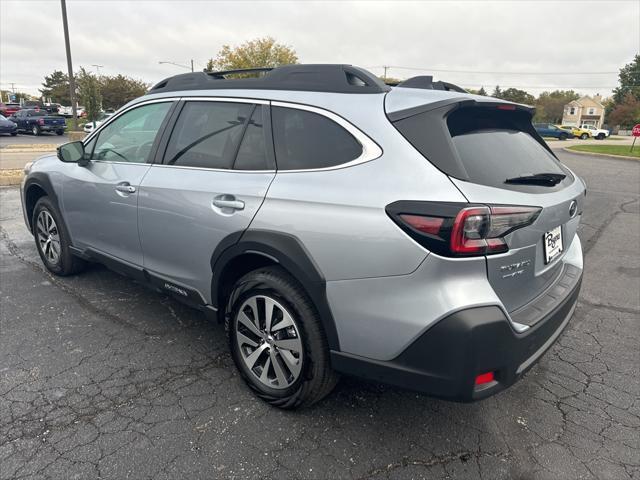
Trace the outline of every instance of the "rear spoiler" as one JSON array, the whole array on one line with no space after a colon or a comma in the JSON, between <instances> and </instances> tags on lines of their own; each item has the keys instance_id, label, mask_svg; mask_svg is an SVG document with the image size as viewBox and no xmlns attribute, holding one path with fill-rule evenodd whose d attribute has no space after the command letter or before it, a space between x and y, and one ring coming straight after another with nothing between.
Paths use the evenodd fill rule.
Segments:
<instances>
[{"instance_id":1,"label":"rear spoiler","mask_svg":"<svg viewBox=\"0 0 640 480\"><path fill-rule=\"evenodd\" d=\"M443 100L388 113L387 118L410 143L417 142L421 145L414 145L429 161L446 174L464 181L470 180L466 170L455 149L447 121L448 117L452 112L464 108L474 108L504 110L521 114L519 130L528 133L532 137L556 159L556 155L537 132L531 122L536 109L526 105L497 100L482 100L461 96ZM413 121L415 116L420 116L420 121Z\"/></svg>"},{"instance_id":2,"label":"rear spoiler","mask_svg":"<svg viewBox=\"0 0 640 480\"><path fill-rule=\"evenodd\" d=\"M456 108L468 107L491 108L495 108L507 110L518 110L528 112L532 118L537 110L531 106L504 101L479 101L471 98L457 97L447 99L393 112L387 114L388 119L393 122L414 116L415 115L449 106L453 107L446 112L449 113Z\"/></svg>"}]
</instances>

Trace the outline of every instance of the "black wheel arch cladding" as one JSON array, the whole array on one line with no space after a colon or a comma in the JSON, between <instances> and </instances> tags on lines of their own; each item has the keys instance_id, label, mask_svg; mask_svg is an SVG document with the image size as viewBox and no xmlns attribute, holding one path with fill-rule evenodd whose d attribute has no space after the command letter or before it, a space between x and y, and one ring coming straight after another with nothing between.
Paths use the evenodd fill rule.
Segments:
<instances>
[{"instance_id":1,"label":"black wheel arch cladding","mask_svg":"<svg viewBox=\"0 0 640 480\"><path fill-rule=\"evenodd\" d=\"M48 196L59 212L61 211L57 195L48 174L44 172L34 172L29 174L24 186L25 205L29 210L27 215L30 228L33 231L32 219L33 213L33 209L39 197L33 200L32 204L27 202L29 194L32 188L38 188L46 193L44 194ZM61 221L64 221L61 214Z\"/></svg>"},{"instance_id":2,"label":"black wheel arch cladding","mask_svg":"<svg viewBox=\"0 0 640 480\"><path fill-rule=\"evenodd\" d=\"M339 350L339 342L335 322L331 313L326 294L326 281L322 273L298 238L290 234L269 230L251 229L243 232L235 232L230 234L221 241L214 251L211 260L212 276L211 289L213 306L219 309L224 309L221 280L227 266L233 260L244 255L261 255L266 257L283 268L299 282L312 301L320 316L330 350Z\"/></svg>"}]
</instances>

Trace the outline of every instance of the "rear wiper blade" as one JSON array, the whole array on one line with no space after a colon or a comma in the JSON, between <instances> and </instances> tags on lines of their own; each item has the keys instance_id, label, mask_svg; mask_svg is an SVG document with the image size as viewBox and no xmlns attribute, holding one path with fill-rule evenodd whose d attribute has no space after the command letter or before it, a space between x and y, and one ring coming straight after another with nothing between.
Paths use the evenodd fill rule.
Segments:
<instances>
[{"instance_id":1,"label":"rear wiper blade","mask_svg":"<svg viewBox=\"0 0 640 480\"><path fill-rule=\"evenodd\" d=\"M525 175L506 179L503 183L510 184L527 184L547 186L554 186L561 182L562 180L566 178L566 174L554 173L536 173L538 174Z\"/></svg>"}]
</instances>

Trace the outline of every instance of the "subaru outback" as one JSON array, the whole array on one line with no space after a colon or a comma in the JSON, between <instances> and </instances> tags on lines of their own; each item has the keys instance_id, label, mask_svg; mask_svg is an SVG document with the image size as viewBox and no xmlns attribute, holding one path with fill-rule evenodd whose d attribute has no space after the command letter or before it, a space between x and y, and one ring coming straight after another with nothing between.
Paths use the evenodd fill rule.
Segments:
<instances>
[{"instance_id":1,"label":"subaru outback","mask_svg":"<svg viewBox=\"0 0 640 480\"><path fill-rule=\"evenodd\" d=\"M581 243L577 233L585 198L585 183L555 157L532 125L532 107L470 94L454 85L421 75L389 88L368 71L348 65L293 65L244 71L186 73L166 79L119 110L82 141L69 143L26 167L21 192L24 216L45 267L56 276L78 273L89 262L97 262L189 304L226 325L232 357L243 379L258 396L281 409L309 405L327 396L342 373L411 389L450 400L475 401L499 392L519 379L560 336L574 312L583 272Z\"/></svg>"}]
</instances>

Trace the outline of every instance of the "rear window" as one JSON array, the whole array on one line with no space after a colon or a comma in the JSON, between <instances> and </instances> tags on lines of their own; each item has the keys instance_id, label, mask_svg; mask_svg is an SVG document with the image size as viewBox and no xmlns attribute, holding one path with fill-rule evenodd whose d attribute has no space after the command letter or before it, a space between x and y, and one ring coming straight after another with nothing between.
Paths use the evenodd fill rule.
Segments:
<instances>
[{"instance_id":1,"label":"rear window","mask_svg":"<svg viewBox=\"0 0 640 480\"><path fill-rule=\"evenodd\" d=\"M453 177L479 184L511 190L534 191L543 188L546 192L561 188L563 184L571 180L570 174L548 150L534 138L535 133L529 112L518 110L504 110L488 107L463 107L455 110L443 119L444 112L435 113L425 112L393 123L396 127L428 160L445 173ZM568 175L566 179L554 187L544 187L525 185L504 184L506 179L538 173L556 173ZM539 126L549 127L548 123Z\"/></svg>"},{"instance_id":2,"label":"rear window","mask_svg":"<svg viewBox=\"0 0 640 480\"><path fill-rule=\"evenodd\" d=\"M34 111L30 111L29 114L31 116L46 116L47 114L48 113L44 110L32 110Z\"/></svg>"}]
</instances>

